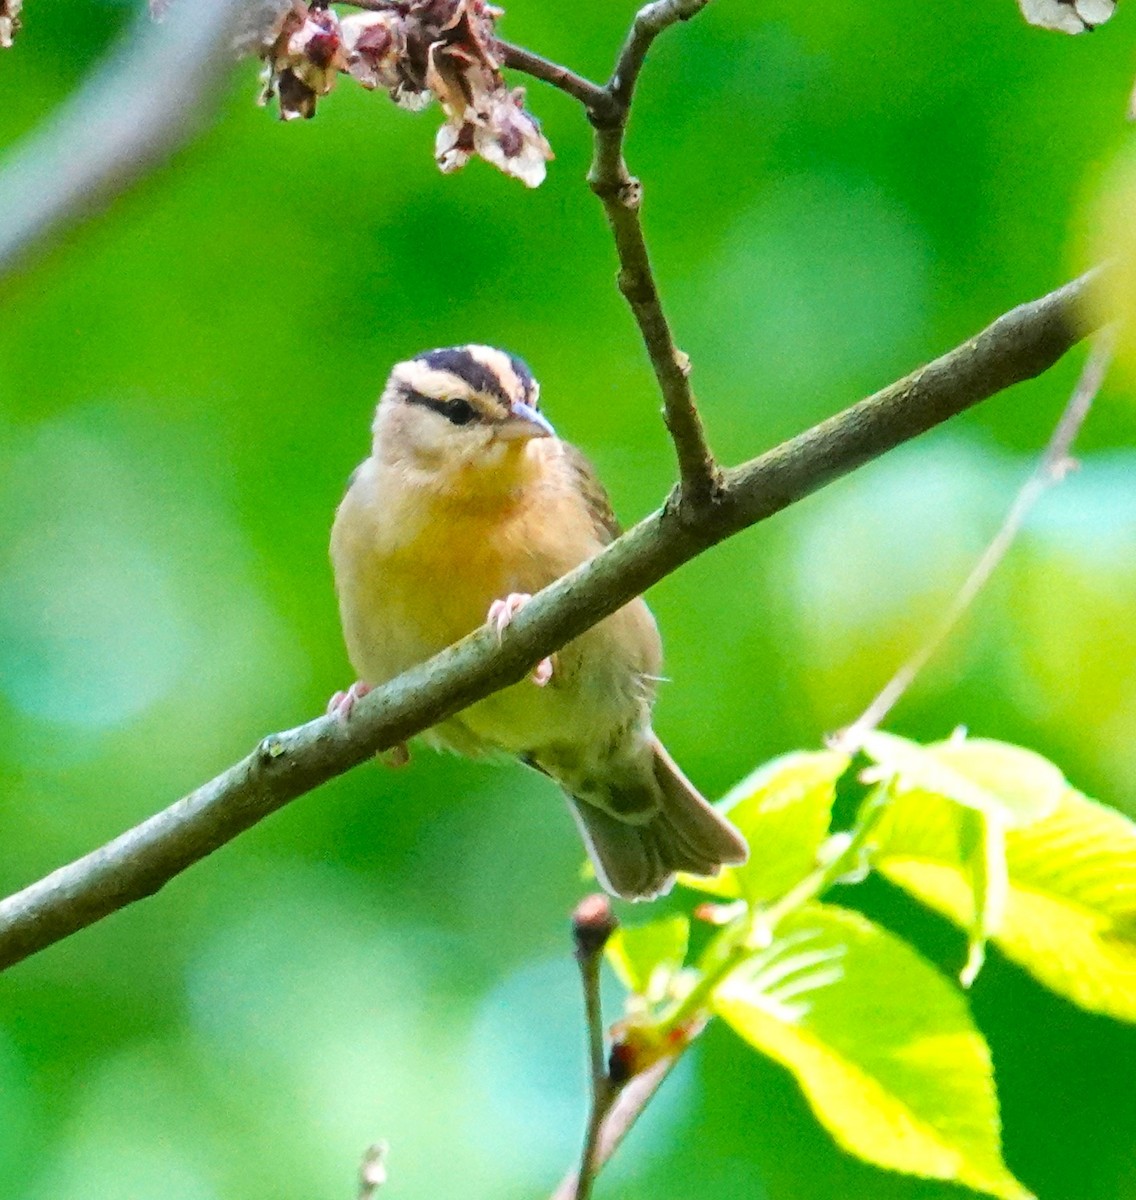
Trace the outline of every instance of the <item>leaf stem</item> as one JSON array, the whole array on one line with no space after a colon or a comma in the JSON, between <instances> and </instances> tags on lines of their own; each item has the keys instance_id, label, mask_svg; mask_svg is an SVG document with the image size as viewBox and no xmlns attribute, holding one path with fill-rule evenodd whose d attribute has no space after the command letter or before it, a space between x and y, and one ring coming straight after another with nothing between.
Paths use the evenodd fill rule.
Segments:
<instances>
[{"instance_id":1,"label":"leaf stem","mask_svg":"<svg viewBox=\"0 0 1136 1200\"><path fill-rule=\"evenodd\" d=\"M963 618L1010 549L1028 515L1047 490L1061 482L1076 464L1070 457L1073 443L1090 411L1111 363L1114 329L1109 326L1098 333L1069 400L1033 472L1018 491L1000 527L982 553L930 636L888 681L856 721L831 739L832 744L850 755L861 748L866 737L884 720Z\"/></svg>"},{"instance_id":2,"label":"leaf stem","mask_svg":"<svg viewBox=\"0 0 1136 1200\"><path fill-rule=\"evenodd\" d=\"M861 856L890 801L890 791L881 785L868 794L861 806L856 822L839 851L830 860L819 865L768 907L748 911L725 928L703 953L702 962L712 964L702 972L697 982L664 1019L664 1028L680 1028L699 1018L709 1008L713 993L724 980L750 957L756 945L767 945L785 919L819 897L859 866Z\"/></svg>"}]
</instances>

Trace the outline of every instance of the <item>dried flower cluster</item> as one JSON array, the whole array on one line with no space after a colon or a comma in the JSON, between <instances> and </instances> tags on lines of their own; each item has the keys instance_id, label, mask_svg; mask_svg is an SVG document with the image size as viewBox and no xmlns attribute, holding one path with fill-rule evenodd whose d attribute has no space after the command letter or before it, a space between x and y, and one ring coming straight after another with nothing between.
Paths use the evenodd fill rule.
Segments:
<instances>
[{"instance_id":1,"label":"dried flower cluster","mask_svg":"<svg viewBox=\"0 0 1136 1200\"><path fill-rule=\"evenodd\" d=\"M1023 15L1029 23L1050 29L1073 34L1091 30L1109 20L1115 10L1117 0L1018 0Z\"/></svg>"},{"instance_id":2,"label":"dried flower cluster","mask_svg":"<svg viewBox=\"0 0 1136 1200\"><path fill-rule=\"evenodd\" d=\"M533 188L542 182L552 151L535 118L524 109L524 89L510 89L502 77L493 26L503 12L482 0L391 0L390 6L341 18L317 1L296 0L278 17L262 43L260 54L265 63L262 103L277 94L282 120L314 116L317 98L330 92L339 73L346 73L367 89L384 89L399 106L417 111L437 98L447 119L437 134L435 153L441 171L456 172L475 154Z\"/></svg>"},{"instance_id":3,"label":"dried flower cluster","mask_svg":"<svg viewBox=\"0 0 1136 1200\"><path fill-rule=\"evenodd\" d=\"M12 46L14 34L20 29L20 16L23 0L0 0L0 48L7 48Z\"/></svg>"},{"instance_id":4,"label":"dried flower cluster","mask_svg":"<svg viewBox=\"0 0 1136 1200\"><path fill-rule=\"evenodd\" d=\"M278 96L280 116L284 120L314 117L317 98L331 92L339 72L346 70L348 64L338 19L333 11L296 1L278 19L263 46L261 56L265 63L259 102L264 106L274 95Z\"/></svg>"}]
</instances>

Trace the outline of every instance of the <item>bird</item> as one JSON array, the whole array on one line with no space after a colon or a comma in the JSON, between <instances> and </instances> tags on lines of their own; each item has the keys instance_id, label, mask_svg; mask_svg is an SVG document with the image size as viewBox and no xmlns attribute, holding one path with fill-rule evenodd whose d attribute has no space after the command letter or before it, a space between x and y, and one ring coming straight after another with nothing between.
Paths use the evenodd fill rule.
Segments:
<instances>
[{"instance_id":1,"label":"bird","mask_svg":"<svg viewBox=\"0 0 1136 1200\"><path fill-rule=\"evenodd\" d=\"M488 622L500 635L532 595L595 555L620 534L607 494L582 452L559 437L540 407L539 385L523 359L488 345L470 344L429 350L394 366L375 410L371 453L353 473L332 525L330 551L344 639L357 682L331 697L328 712L346 722L360 697ZM531 675L446 719L422 734L425 743L471 757L511 756L554 780L565 794L600 883L613 895L647 901L669 892L678 871L706 876L747 859L747 842L682 773L651 728L651 713L661 666L661 642L653 616L640 596L535 666Z\"/></svg>"}]
</instances>

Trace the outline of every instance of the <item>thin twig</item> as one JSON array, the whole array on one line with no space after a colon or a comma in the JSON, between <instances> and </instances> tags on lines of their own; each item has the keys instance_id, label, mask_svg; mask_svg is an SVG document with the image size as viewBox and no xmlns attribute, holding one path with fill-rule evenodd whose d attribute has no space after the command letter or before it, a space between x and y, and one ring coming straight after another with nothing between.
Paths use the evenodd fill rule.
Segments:
<instances>
[{"instance_id":1,"label":"thin twig","mask_svg":"<svg viewBox=\"0 0 1136 1200\"><path fill-rule=\"evenodd\" d=\"M498 38L496 43L504 66L520 71L557 88L582 103L595 120L609 119L613 109L613 100L607 89L589 80L566 67L555 63L529 50Z\"/></svg>"},{"instance_id":2,"label":"thin twig","mask_svg":"<svg viewBox=\"0 0 1136 1200\"><path fill-rule=\"evenodd\" d=\"M721 495L721 474L709 446L691 385L689 358L677 347L661 304L640 219L642 189L639 181L630 175L624 159L623 145L635 84L651 43L666 28L699 12L707 0L656 0L638 12L605 90L614 104L608 114L592 113L595 133L593 161L588 176L589 185L601 201L614 238L620 266L617 283L635 316L664 400L664 417L675 447L680 477L678 508L682 515L716 500Z\"/></svg>"},{"instance_id":3,"label":"thin twig","mask_svg":"<svg viewBox=\"0 0 1136 1200\"><path fill-rule=\"evenodd\" d=\"M656 37L671 25L688 20L695 16L708 4L710 0L655 0L640 9L635 16L631 29L619 54L608 88L618 103L625 111L630 105L637 80L649 50Z\"/></svg>"},{"instance_id":4,"label":"thin twig","mask_svg":"<svg viewBox=\"0 0 1136 1200\"><path fill-rule=\"evenodd\" d=\"M605 1123L619 1096L620 1090L605 1074L592 1098L580 1166L575 1177L575 1185L572 1192L573 1200L589 1200L598 1173L603 1164L600 1158L600 1143Z\"/></svg>"},{"instance_id":5,"label":"thin twig","mask_svg":"<svg viewBox=\"0 0 1136 1200\"><path fill-rule=\"evenodd\" d=\"M599 955L578 958L585 1004L585 1019L588 1032L589 1064L590 1076L593 1094L598 1094L606 1077L604 1046L604 1030L600 1000L600 959Z\"/></svg>"},{"instance_id":6,"label":"thin twig","mask_svg":"<svg viewBox=\"0 0 1136 1200\"><path fill-rule=\"evenodd\" d=\"M249 7L249 0L198 0L175 7L169 19L157 26L142 18L137 34L47 121L6 158L0 171L0 280L19 266L32 251L148 173L199 130L223 90L219 83L236 58L230 49Z\"/></svg>"},{"instance_id":7,"label":"thin twig","mask_svg":"<svg viewBox=\"0 0 1136 1200\"><path fill-rule=\"evenodd\" d=\"M677 1062L679 1055L659 1061L625 1085L598 1125L595 1149L593 1155L593 1178L612 1157ZM578 1172L572 1170L565 1176L549 1200L578 1200Z\"/></svg>"},{"instance_id":8,"label":"thin twig","mask_svg":"<svg viewBox=\"0 0 1136 1200\"><path fill-rule=\"evenodd\" d=\"M484 628L374 691L357 705L347 725L325 718L264 738L252 754L168 808L95 851L0 902L0 970L159 890L173 877L296 798L503 687L521 680L538 662L713 545L769 517L839 477L1015 383L1041 374L1092 329L1086 298L1098 275L1093 271L1050 295L1013 309L975 337L919 371L751 461L724 474L722 502L703 511L698 522L682 523L667 506L646 518L595 557L544 590L520 612L501 640Z\"/></svg>"},{"instance_id":9,"label":"thin twig","mask_svg":"<svg viewBox=\"0 0 1136 1200\"><path fill-rule=\"evenodd\" d=\"M588 1200L596 1174L598 1141L604 1120L618 1096L619 1090L607 1068L604 1046L604 1025L601 1000L600 973L604 948L617 926L610 900L601 893L594 893L581 900L573 913L572 926L576 960L580 971L587 1033L590 1085L590 1101L589 1114L573 1200Z\"/></svg>"},{"instance_id":10,"label":"thin twig","mask_svg":"<svg viewBox=\"0 0 1136 1200\"><path fill-rule=\"evenodd\" d=\"M831 740L845 752L854 753L862 747L864 738L884 720L965 615L1009 550L1029 513L1048 489L1062 481L1075 464L1071 457L1072 446L1099 392L1111 362L1114 330L1107 327L1097 335L1071 396L1037 465L1016 495L1000 527L983 552L930 636L894 674L855 722Z\"/></svg>"}]
</instances>

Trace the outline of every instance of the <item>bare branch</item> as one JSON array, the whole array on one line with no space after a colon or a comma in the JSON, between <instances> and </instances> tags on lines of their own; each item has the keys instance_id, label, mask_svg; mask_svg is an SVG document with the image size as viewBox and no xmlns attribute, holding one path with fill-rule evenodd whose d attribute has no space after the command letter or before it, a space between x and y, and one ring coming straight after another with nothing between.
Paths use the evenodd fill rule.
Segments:
<instances>
[{"instance_id":1,"label":"bare branch","mask_svg":"<svg viewBox=\"0 0 1136 1200\"><path fill-rule=\"evenodd\" d=\"M853 754L862 747L865 737L883 721L958 624L1006 555L1029 513L1049 488L1062 481L1074 464L1070 456L1073 443L1090 411L1107 373L1112 355L1113 331L1106 328L1098 334L1077 383L1050 439L1034 470L1019 490L1000 528L985 549L931 635L897 671L854 723L833 738L832 742L847 753Z\"/></svg>"},{"instance_id":2,"label":"bare branch","mask_svg":"<svg viewBox=\"0 0 1136 1200\"><path fill-rule=\"evenodd\" d=\"M498 39L497 44L503 65L523 72L563 91L584 105L591 116L600 119L610 118L613 111L613 100L607 89L577 74L569 69L517 45Z\"/></svg>"},{"instance_id":3,"label":"bare branch","mask_svg":"<svg viewBox=\"0 0 1136 1200\"><path fill-rule=\"evenodd\" d=\"M608 88L619 105L625 110L630 106L637 80L649 49L658 35L671 25L688 20L697 15L708 4L710 0L655 0L637 11L628 36L619 54Z\"/></svg>"},{"instance_id":4,"label":"bare branch","mask_svg":"<svg viewBox=\"0 0 1136 1200\"><path fill-rule=\"evenodd\" d=\"M600 1164L598 1157L599 1140L604 1121L618 1097L620 1089L612 1079L606 1065L600 983L600 973L604 947L617 926L609 899L600 892L587 897L578 904L573 915L573 933L583 992L588 1048L591 1100L589 1115L574 1191L574 1200L588 1200Z\"/></svg>"},{"instance_id":5,"label":"bare branch","mask_svg":"<svg viewBox=\"0 0 1136 1200\"><path fill-rule=\"evenodd\" d=\"M211 110L223 76L233 62L232 44L251 6L251 0L194 0L193 4L178 5L168 20L156 26L143 17L135 34L59 111L9 155L0 169L0 280L14 270L30 253L54 235L105 204L159 164L198 130Z\"/></svg>"},{"instance_id":6,"label":"bare branch","mask_svg":"<svg viewBox=\"0 0 1136 1200\"><path fill-rule=\"evenodd\" d=\"M594 156L587 180L601 202L615 241L619 263L618 285L635 316L664 400L664 417L675 447L680 475L678 510L681 515L714 501L721 493L721 475L707 441L691 385L689 358L677 347L661 305L639 215L642 198L641 183L629 174L622 151L635 84L650 46L663 29L700 11L708 0L656 0L639 11L605 90L612 103L609 113L592 112L595 135Z\"/></svg>"},{"instance_id":7,"label":"bare branch","mask_svg":"<svg viewBox=\"0 0 1136 1200\"><path fill-rule=\"evenodd\" d=\"M599 1125L593 1157L593 1177L610 1160L680 1058L676 1056L658 1062L625 1085ZM578 1173L572 1170L560 1184L549 1200L578 1200Z\"/></svg>"},{"instance_id":8,"label":"bare branch","mask_svg":"<svg viewBox=\"0 0 1136 1200\"><path fill-rule=\"evenodd\" d=\"M652 514L591 560L547 588L519 613L499 644L486 627L371 693L358 704L347 727L327 717L264 739L249 756L171 806L97 850L0 903L0 970L155 892L176 875L294 799L502 687L520 681L535 664L709 547L776 513L833 480L1013 384L1042 373L1088 332L1085 299L1098 274L1094 271L1047 296L1010 311L977 336L917 372L757 458L724 474L721 500L691 521L678 521L670 505Z\"/></svg>"}]
</instances>

